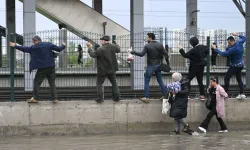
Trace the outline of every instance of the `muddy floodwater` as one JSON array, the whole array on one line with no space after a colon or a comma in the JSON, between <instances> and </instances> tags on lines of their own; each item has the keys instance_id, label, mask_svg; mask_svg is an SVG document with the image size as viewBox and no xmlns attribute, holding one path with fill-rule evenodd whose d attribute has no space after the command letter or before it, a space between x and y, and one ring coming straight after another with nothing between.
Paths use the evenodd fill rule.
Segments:
<instances>
[{"instance_id":1,"label":"muddy floodwater","mask_svg":"<svg viewBox=\"0 0 250 150\"><path fill-rule=\"evenodd\" d=\"M0 137L0 150L162 150L206 150L250 150L250 132L232 132L221 134L214 132L210 133L192 136L184 134L176 136L171 136L167 134L140 134L118 135L104 135L82 136L34 136L12 137Z\"/></svg>"}]
</instances>

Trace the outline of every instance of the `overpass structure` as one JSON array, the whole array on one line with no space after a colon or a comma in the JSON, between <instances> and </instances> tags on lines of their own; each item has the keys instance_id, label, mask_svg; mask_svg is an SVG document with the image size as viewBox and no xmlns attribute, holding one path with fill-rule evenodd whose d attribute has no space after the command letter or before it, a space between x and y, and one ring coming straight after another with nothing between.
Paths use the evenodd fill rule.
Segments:
<instances>
[{"instance_id":1,"label":"overpass structure","mask_svg":"<svg viewBox=\"0 0 250 150\"><path fill-rule=\"evenodd\" d=\"M97 43L97 39L93 39L82 31L86 31L96 33L100 35L106 34L111 35L126 35L130 34L130 45L134 48L143 46L143 41L139 42L135 40L139 37L134 33L140 33L144 32L144 0L130 0L130 31L102 14L102 5L104 1L100 0L93 0L93 7L91 8L79 0L20 0L23 4L23 28L24 38L23 45L29 46L30 42L24 40L30 39L36 32L36 11L37 11L51 20L58 24L60 28L64 28L82 38L82 39ZM194 35L197 35L197 12L199 12L197 2L199 0L186 0L186 18L187 38ZM143 78L139 78L136 76L143 76L144 70L140 64L144 64L144 60L137 57L134 58L137 63L133 63L131 67L131 85L133 89L143 89L144 85ZM16 26L15 13L15 0L6 0L6 28L7 42L10 42L10 33L16 33L15 26ZM25 79L25 90L28 91L32 90L33 84L31 78L34 78L34 73L30 74L28 70L29 59L29 55L25 55ZM245 14L246 22L246 33L248 39L250 39L250 0L243 0L246 4L246 10ZM247 59L247 78L249 83L246 85L250 86L250 59ZM247 49L250 49L250 40L247 40ZM247 51L247 56L250 55L250 51ZM8 58L10 54L8 50L7 56ZM236 3L237 0L232 1ZM64 34L65 37L68 34ZM62 55L58 58L63 57Z\"/></svg>"}]
</instances>

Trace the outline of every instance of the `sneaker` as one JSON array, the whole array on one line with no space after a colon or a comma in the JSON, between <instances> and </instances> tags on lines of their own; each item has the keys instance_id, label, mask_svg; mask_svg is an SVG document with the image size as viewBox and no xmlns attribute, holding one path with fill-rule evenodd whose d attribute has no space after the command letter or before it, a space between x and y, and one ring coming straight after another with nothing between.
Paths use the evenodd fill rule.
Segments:
<instances>
[{"instance_id":1,"label":"sneaker","mask_svg":"<svg viewBox=\"0 0 250 150\"><path fill-rule=\"evenodd\" d=\"M119 97L115 98L113 98L113 101L117 102L121 100L121 98Z\"/></svg>"},{"instance_id":2,"label":"sneaker","mask_svg":"<svg viewBox=\"0 0 250 150\"><path fill-rule=\"evenodd\" d=\"M101 103L105 101L102 99L98 99L94 101L98 102L96 103Z\"/></svg>"},{"instance_id":3,"label":"sneaker","mask_svg":"<svg viewBox=\"0 0 250 150\"><path fill-rule=\"evenodd\" d=\"M220 130L219 133L227 133L229 131L227 130Z\"/></svg>"},{"instance_id":4,"label":"sneaker","mask_svg":"<svg viewBox=\"0 0 250 150\"><path fill-rule=\"evenodd\" d=\"M171 132L168 134L173 135L180 135L180 131L175 131L177 130Z\"/></svg>"},{"instance_id":5,"label":"sneaker","mask_svg":"<svg viewBox=\"0 0 250 150\"><path fill-rule=\"evenodd\" d=\"M243 94L240 94L235 98L239 100L241 99L245 99L247 97Z\"/></svg>"},{"instance_id":6,"label":"sneaker","mask_svg":"<svg viewBox=\"0 0 250 150\"><path fill-rule=\"evenodd\" d=\"M186 125L188 126L183 126L185 127L181 130L184 132L188 134L193 135L191 134L195 131L191 129L190 125Z\"/></svg>"},{"instance_id":7,"label":"sneaker","mask_svg":"<svg viewBox=\"0 0 250 150\"><path fill-rule=\"evenodd\" d=\"M150 103L149 98L144 97L139 99L140 100L145 103Z\"/></svg>"},{"instance_id":8,"label":"sneaker","mask_svg":"<svg viewBox=\"0 0 250 150\"><path fill-rule=\"evenodd\" d=\"M202 127L198 127L200 131L203 131L201 132L206 133L206 129Z\"/></svg>"},{"instance_id":9,"label":"sneaker","mask_svg":"<svg viewBox=\"0 0 250 150\"><path fill-rule=\"evenodd\" d=\"M28 103L38 103L38 100L32 97L32 98L27 100Z\"/></svg>"},{"instance_id":10,"label":"sneaker","mask_svg":"<svg viewBox=\"0 0 250 150\"><path fill-rule=\"evenodd\" d=\"M205 96L201 95L203 96L200 96L200 100L203 101L207 100L206 99Z\"/></svg>"}]
</instances>

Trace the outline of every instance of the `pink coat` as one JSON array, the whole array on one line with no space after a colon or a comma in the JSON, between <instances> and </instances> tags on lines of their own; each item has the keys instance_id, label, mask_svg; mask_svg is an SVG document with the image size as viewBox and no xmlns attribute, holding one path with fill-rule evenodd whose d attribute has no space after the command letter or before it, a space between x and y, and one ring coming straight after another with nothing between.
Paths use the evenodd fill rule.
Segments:
<instances>
[{"instance_id":1,"label":"pink coat","mask_svg":"<svg viewBox=\"0 0 250 150\"><path fill-rule=\"evenodd\" d=\"M222 87L218 84L216 88L216 109L218 117L221 118L225 117L225 98L228 98L228 95L225 91L223 87Z\"/></svg>"}]
</instances>

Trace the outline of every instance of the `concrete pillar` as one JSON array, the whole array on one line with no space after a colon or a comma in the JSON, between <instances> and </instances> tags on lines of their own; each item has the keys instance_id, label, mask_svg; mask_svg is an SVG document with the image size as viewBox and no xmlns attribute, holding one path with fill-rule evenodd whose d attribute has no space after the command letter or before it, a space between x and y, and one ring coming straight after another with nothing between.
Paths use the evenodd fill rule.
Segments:
<instances>
[{"instance_id":1,"label":"concrete pillar","mask_svg":"<svg viewBox=\"0 0 250 150\"><path fill-rule=\"evenodd\" d=\"M191 45L189 44L189 40L192 36L196 36L197 34L197 9L198 7L197 0L186 0L186 40L185 45L182 46L184 46L186 51L190 50L191 49ZM185 59L186 63L186 66L188 66L190 62L189 61L188 59Z\"/></svg>"},{"instance_id":2,"label":"concrete pillar","mask_svg":"<svg viewBox=\"0 0 250 150\"><path fill-rule=\"evenodd\" d=\"M131 47L133 47L133 50L137 51L141 51L143 49L144 45L145 34L141 34L144 33L144 0L130 0L130 11L131 9L130 16L130 37ZM131 65L131 85L132 89L137 90L145 89L144 88L144 74L145 58L137 57L136 56L132 64Z\"/></svg>"},{"instance_id":3,"label":"concrete pillar","mask_svg":"<svg viewBox=\"0 0 250 150\"><path fill-rule=\"evenodd\" d=\"M36 28L36 0L23 0L23 29L24 35L23 37L25 46L30 46L33 44L32 41L32 37L35 36ZM35 72L30 73L29 66L30 58L30 54L25 53L24 58L24 69L25 87L25 91L32 91L33 89L33 81L35 76Z\"/></svg>"},{"instance_id":4,"label":"concrete pillar","mask_svg":"<svg viewBox=\"0 0 250 150\"><path fill-rule=\"evenodd\" d=\"M2 36L0 32L0 67L2 67Z\"/></svg>"},{"instance_id":5,"label":"concrete pillar","mask_svg":"<svg viewBox=\"0 0 250 150\"><path fill-rule=\"evenodd\" d=\"M15 0L6 0L6 32L7 46L10 41L10 33L14 33L14 34L16 33L16 29L15 27L16 23L15 6ZM10 47L7 47L7 66L9 69L10 65ZM14 53L14 59L16 58L15 51Z\"/></svg>"},{"instance_id":6,"label":"concrete pillar","mask_svg":"<svg viewBox=\"0 0 250 150\"><path fill-rule=\"evenodd\" d=\"M197 4L197 0L186 0L186 31L189 39L190 36L197 35L197 9L198 5Z\"/></svg>"},{"instance_id":7,"label":"concrete pillar","mask_svg":"<svg viewBox=\"0 0 250 150\"><path fill-rule=\"evenodd\" d=\"M59 53L59 68L67 68L67 60L68 62L67 53L67 47L66 49ZM59 31L59 45L62 45L62 43L67 43L67 30L65 29L63 29Z\"/></svg>"},{"instance_id":8,"label":"concrete pillar","mask_svg":"<svg viewBox=\"0 0 250 150\"><path fill-rule=\"evenodd\" d=\"M246 65L246 84L247 88L250 88L250 0L246 0L246 18L245 16L246 20L246 38L247 36L246 45L246 59L247 57L246 62L247 60Z\"/></svg>"},{"instance_id":9,"label":"concrete pillar","mask_svg":"<svg viewBox=\"0 0 250 150\"><path fill-rule=\"evenodd\" d=\"M100 13L101 14L103 14L102 4L102 0L92 0L92 5L93 9Z\"/></svg>"}]
</instances>

